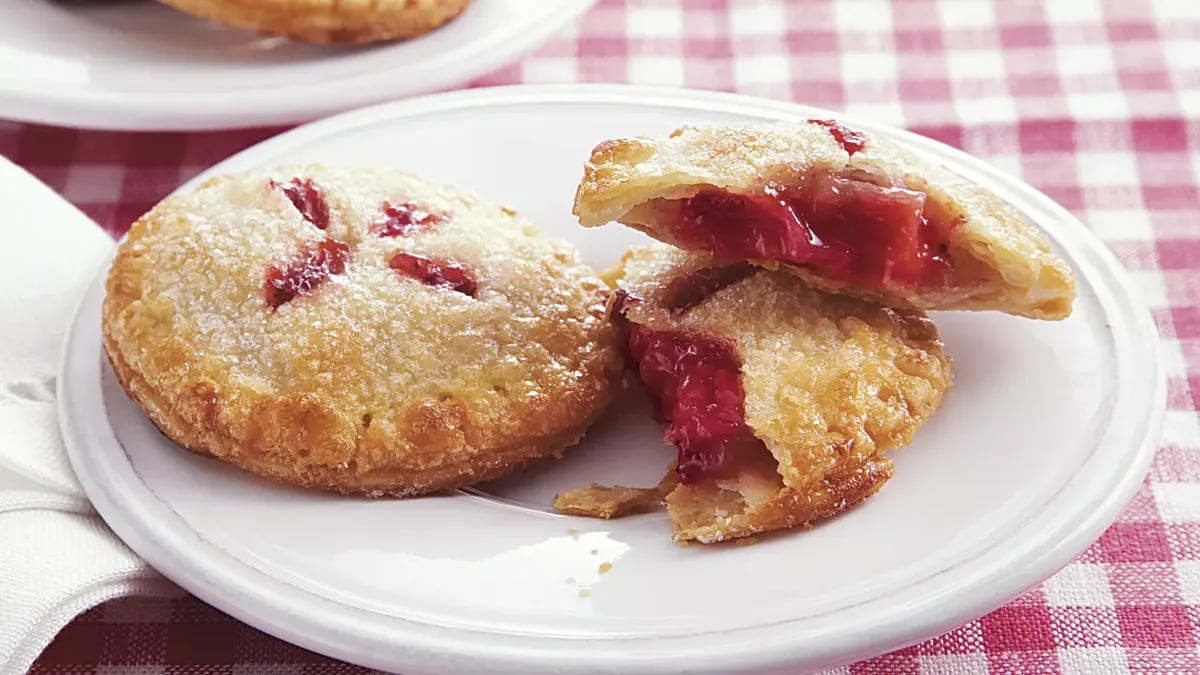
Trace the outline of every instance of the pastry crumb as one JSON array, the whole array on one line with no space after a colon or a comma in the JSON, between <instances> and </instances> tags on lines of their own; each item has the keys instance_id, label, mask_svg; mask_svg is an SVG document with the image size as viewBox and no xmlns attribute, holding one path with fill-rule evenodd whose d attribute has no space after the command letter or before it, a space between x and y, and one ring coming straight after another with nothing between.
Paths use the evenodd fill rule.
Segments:
<instances>
[{"instance_id":1,"label":"pastry crumb","mask_svg":"<svg viewBox=\"0 0 1200 675\"><path fill-rule=\"evenodd\" d=\"M611 570L613 566L611 562L605 562L600 565L598 569L600 574L605 574Z\"/></svg>"},{"instance_id":2,"label":"pastry crumb","mask_svg":"<svg viewBox=\"0 0 1200 675\"><path fill-rule=\"evenodd\" d=\"M620 517L652 510L660 507L664 498L676 485L676 475L674 470L670 470L657 486L650 488L636 488L621 486L606 486L595 484L585 487L568 490L556 496L554 504L556 510L566 514L606 519Z\"/></svg>"},{"instance_id":3,"label":"pastry crumb","mask_svg":"<svg viewBox=\"0 0 1200 675\"><path fill-rule=\"evenodd\" d=\"M591 589L587 588L581 588L578 592L579 598L587 598L591 596Z\"/></svg>"}]
</instances>

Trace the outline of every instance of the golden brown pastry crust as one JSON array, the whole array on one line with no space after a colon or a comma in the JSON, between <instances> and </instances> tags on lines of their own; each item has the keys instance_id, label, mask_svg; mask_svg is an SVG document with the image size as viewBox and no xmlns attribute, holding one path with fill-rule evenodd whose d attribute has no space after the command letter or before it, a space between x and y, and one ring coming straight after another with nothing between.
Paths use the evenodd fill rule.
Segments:
<instances>
[{"instance_id":1,"label":"golden brown pastry crust","mask_svg":"<svg viewBox=\"0 0 1200 675\"><path fill-rule=\"evenodd\" d=\"M935 326L919 311L890 309L848 297L820 292L789 275L763 270L721 289L690 309L671 311L672 281L720 264L707 254L688 253L660 245L628 252L619 287L641 301L626 303L626 319L654 330L694 333L722 338L733 344L741 361L746 423L771 453L758 458L740 458L736 477L677 486L666 499L676 538L710 542L807 523L837 513L873 494L892 474L892 463L880 453L906 444L935 410L952 382L951 362L944 353Z\"/></svg>"},{"instance_id":2,"label":"golden brown pastry crust","mask_svg":"<svg viewBox=\"0 0 1200 675\"><path fill-rule=\"evenodd\" d=\"M544 238L511 211L451 188L436 186L396 171L308 166L211 179L194 192L170 197L134 224L109 271L102 317L105 350L123 387L166 435L186 447L286 483L351 493L409 495L457 487L511 473L532 460L555 456L577 441L610 400L622 367L612 328L603 316L607 290L566 243ZM264 273L274 261L286 260L305 244L327 236L348 242L353 254L345 272L272 311L263 296ZM402 250L466 262L480 278L477 298L424 284L387 267L391 255ZM433 229L408 236L382 237L370 230L383 201L414 201L451 217ZM297 176L311 177L325 192L331 218L326 233L309 223L270 180L286 181Z\"/></svg>"},{"instance_id":3,"label":"golden brown pastry crust","mask_svg":"<svg viewBox=\"0 0 1200 675\"><path fill-rule=\"evenodd\" d=\"M159 0L186 13L229 26L320 44L360 44L409 38L429 32L458 16L471 0Z\"/></svg>"},{"instance_id":4,"label":"golden brown pastry crust","mask_svg":"<svg viewBox=\"0 0 1200 675\"><path fill-rule=\"evenodd\" d=\"M926 310L943 309L998 310L1032 318L1059 319L1069 315L1075 293L1073 276L1067 264L1052 252L1045 236L1031 226L1018 211L989 191L915 155L881 135L868 135L865 148L850 155L824 125L802 122L771 125L681 128L666 139L629 138L605 141L594 148L576 194L574 211L583 226L598 226L616 220L658 239L687 248L685 242L674 241L664 222L677 216L678 202L709 186L737 194L757 194L766 184L795 185L800 176L827 171L878 176L928 194L928 200L949 217L962 220L948 238L957 266L965 266L972 283L957 287L884 292L853 286L823 277L805 266L766 260L751 261L769 269L782 269L823 290L851 294L892 306Z\"/></svg>"}]
</instances>

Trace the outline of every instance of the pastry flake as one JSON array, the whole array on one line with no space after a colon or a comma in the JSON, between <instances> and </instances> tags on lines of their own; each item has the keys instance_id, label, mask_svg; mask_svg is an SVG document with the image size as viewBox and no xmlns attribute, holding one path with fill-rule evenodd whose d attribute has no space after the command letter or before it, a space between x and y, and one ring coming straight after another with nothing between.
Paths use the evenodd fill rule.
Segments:
<instances>
[{"instance_id":1,"label":"pastry flake","mask_svg":"<svg viewBox=\"0 0 1200 675\"><path fill-rule=\"evenodd\" d=\"M565 514L607 519L616 518L653 510L661 506L666 498L675 488L679 481L673 465L657 486L650 488L643 488L620 486L607 486L596 484L581 488L570 489L556 496L554 503L555 509Z\"/></svg>"}]
</instances>

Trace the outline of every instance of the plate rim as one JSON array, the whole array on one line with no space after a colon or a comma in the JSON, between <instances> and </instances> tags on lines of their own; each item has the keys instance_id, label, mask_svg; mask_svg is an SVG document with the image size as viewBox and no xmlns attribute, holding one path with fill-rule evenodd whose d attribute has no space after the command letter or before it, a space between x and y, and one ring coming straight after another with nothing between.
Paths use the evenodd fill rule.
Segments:
<instances>
[{"instance_id":1,"label":"plate rim","mask_svg":"<svg viewBox=\"0 0 1200 675\"><path fill-rule=\"evenodd\" d=\"M1021 565L986 565L994 547L965 562L978 568L945 597L921 599L872 622L875 630L859 630L813 645L813 635L763 637L799 620L768 626L749 627L721 635L727 646L717 649L711 633L695 654L704 653L705 661L688 665L698 672L763 669L790 665L829 666L908 645L953 628L993 610L1047 578L1079 554L1108 527L1141 484L1157 448L1166 406L1166 378L1153 319L1114 256L1080 221L1036 189L960 151L912 133L821 110L866 128L898 135L913 146L946 154L975 171L1037 200L1057 215L1055 236L1073 236L1073 257L1087 257L1094 271L1103 275L1109 297L1096 298L1101 307L1124 318L1124 353L1114 325L1109 328L1118 367L1140 356L1142 368L1136 370L1138 391L1151 394L1135 411L1139 429L1121 458L1130 459L1101 491L1085 486L1082 491L1090 508L1080 522L1057 521L1053 530L1067 530L1047 548L1024 554ZM546 636L524 636L426 624L398 617L387 617L404 630L384 630L359 614L375 614L315 595L298 602L295 587L264 592L229 569L274 585L284 583L231 557L222 564L200 565L154 539L160 534L123 511L111 489L92 474L85 446L99 429L81 429L74 387L67 387L59 399L60 419L71 463L100 514L130 546L158 568L170 568L172 578L200 598L239 619L293 643L343 659L373 667L483 667L521 673L536 665L539 670L635 668L647 672L674 672L677 655L695 644L696 637L615 637L589 642ZM594 103L719 108L744 114L785 118L808 117L816 108L731 94L621 85L549 85L476 89L392 102L337 115L281 134L225 159L179 189L187 189L208 174L276 147L297 144L360 120L419 116L433 111L509 104ZM79 306L68 335L60 369L60 383L73 380L79 332L88 325L82 318L97 313L107 261ZM1083 469L1049 500L1056 501L1072 486L1079 492ZM1118 393L1113 418L1122 402L1128 414L1130 396ZM313 618L324 614L339 617L339 625ZM257 601L235 602L240 593ZM216 549L206 558L228 556ZM1115 425L1111 420L1099 448ZM1154 349L1137 348L1149 339Z\"/></svg>"},{"instance_id":2,"label":"plate rim","mask_svg":"<svg viewBox=\"0 0 1200 675\"><path fill-rule=\"evenodd\" d=\"M24 123L65 126L91 130L156 132L229 130L305 122L370 105L447 89L515 62L593 7L598 0L558 0L530 5L539 9L536 19L520 23L521 31L510 26L483 34L470 42L473 58L462 58L459 49L439 53L437 72L444 73L433 81L396 77L388 67L370 70L324 84L337 87L338 94L315 97L301 84L277 87L256 87L232 94L225 92L200 92L160 94L152 92L91 92L87 90L36 91L0 84L0 118ZM213 97L237 103L214 108ZM382 50L396 45L383 44Z\"/></svg>"}]
</instances>

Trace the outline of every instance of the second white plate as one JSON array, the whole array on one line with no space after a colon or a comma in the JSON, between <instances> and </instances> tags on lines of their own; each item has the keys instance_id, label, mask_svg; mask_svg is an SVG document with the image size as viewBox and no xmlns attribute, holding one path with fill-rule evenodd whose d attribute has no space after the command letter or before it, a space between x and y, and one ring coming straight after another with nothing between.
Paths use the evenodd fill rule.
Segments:
<instances>
[{"instance_id":1,"label":"second white plate","mask_svg":"<svg viewBox=\"0 0 1200 675\"><path fill-rule=\"evenodd\" d=\"M151 0L4 0L0 17L0 117L88 128L144 130L188 130L293 123L368 104L456 85L506 64L542 41L593 4L595 0L474 0L461 16L431 33L407 41L354 48L310 45L229 28L198 19Z\"/></svg>"},{"instance_id":2,"label":"second white plate","mask_svg":"<svg viewBox=\"0 0 1200 675\"><path fill-rule=\"evenodd\" d=\"M62 369L62 421L73 465L100 513L133 549L192 593L254 626L309 648L364 665L407 672L730 672L839 664L912 643L981 615L1049 576L1096 539L1137 487L1154 452L1165 396L1153 324L1112 255L1075 219L1040 193L976 160L926 139L852 120L849 124L895 135L967 177L990 185L1046 231L1080 276L1077 310L1066 322L1035 322L992 313L946 313L935 316L957 368L957 385L911 445L894 453L897 474L874 499L813 529L766 537L754 546L682 547L672 544L664 515L651 514L608 522L565 517L548 509L555 491L593 481L653 484L671 456L642 402L622 401L565 460L470 494L401 501L348 498L280 487L179 449L160 435L117 385L102 356L99 331L100 279L83 302ZM210 174L304 160L391 165L474 190L529 215L548 234L571 239L597 267L611 264L641 236L618 227L584 230L569 215L574 189L591 146L609 137L666 133L680 124L829 116L825 111L724 95L606 87L477 90L390 104L329 119L279 136L214 167Z\"/></svg>"}]
</instances>

